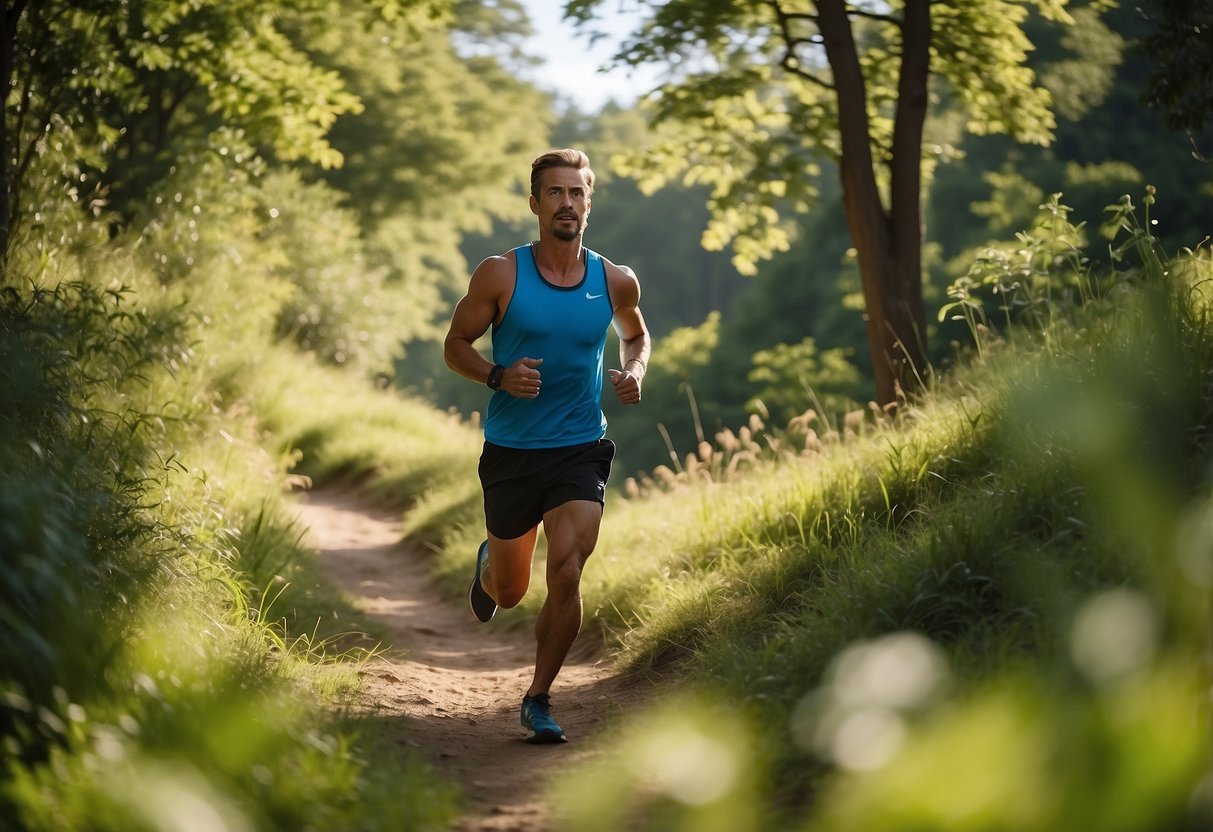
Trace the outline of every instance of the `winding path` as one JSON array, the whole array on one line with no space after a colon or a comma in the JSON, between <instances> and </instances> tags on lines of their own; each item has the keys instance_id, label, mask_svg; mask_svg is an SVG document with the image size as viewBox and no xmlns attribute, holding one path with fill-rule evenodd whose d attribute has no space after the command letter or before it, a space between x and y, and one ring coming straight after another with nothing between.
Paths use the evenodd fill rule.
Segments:
<instances>
[{"instance_id":1,"label":"winding path","mask_svg":"<svg viewBox=\"0 0 1213 832\"><path fill-rule=\"evenodd\" d=\"M559 814L545 805L543 790L551 777L593 754L593 738L609 716L639 696L613 673L607 661L576 645L553 690L555 714L571 740L559 746L533 746L525 743L517 712L532 672L534 644L529 628L510 627L510 615L504 612L486 626L476 622L465 606L447 602L431 585L427 570L427 551L418 544L401 539L400 511L372 506L355 491L319 490L302 495L296 510L325 571L370 618L382 624L390 640L388 653L367 667L363 685L395 742L408 746L463 788L468 809L453 828L464 832L560 830Z\"/></svg>"}]
</instances>

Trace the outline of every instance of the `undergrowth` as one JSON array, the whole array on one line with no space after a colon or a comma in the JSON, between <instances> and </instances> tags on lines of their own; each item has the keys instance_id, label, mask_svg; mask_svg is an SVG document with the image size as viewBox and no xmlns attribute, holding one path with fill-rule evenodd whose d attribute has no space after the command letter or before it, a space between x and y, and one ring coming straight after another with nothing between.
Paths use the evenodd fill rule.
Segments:
<instances>
[{"instance_id":1,"label":"undergrowth","mask_svg":"<svg viewBox=\"0 0 1213 832\"><path fill-rule=\"evenodd\" d=\"M260 351L255 327L211 313L210 301L222 304L233 263L186 287L162 285L135 254L116 243L37 264L14 256L0 298L0 658L1 827L27 830L213 828L240 829L360 829L443 828L454 812L456 795L424 766L381 744L355 715L359 667L374 654L374 642L353 633L366 628L358 615L321 577L282 496L294 458L265 451L263 429L237 395L244 360ZM249 351L215 348L235 331Z\"/></svg>"}]
</instances>

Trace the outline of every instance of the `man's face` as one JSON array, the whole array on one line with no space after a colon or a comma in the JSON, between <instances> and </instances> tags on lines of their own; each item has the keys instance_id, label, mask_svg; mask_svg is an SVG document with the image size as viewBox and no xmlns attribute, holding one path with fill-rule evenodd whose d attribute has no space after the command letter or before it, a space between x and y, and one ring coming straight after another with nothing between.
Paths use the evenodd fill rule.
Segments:
<instances>
[{"instance_id":1,"label":"man's face","mask_svg":"<svg viewBox=\"0 0 1213 832\"><path fill-rule=\"evenodd\" d=\"M538 195L530 198L531 210L538 218L541 225L545 227L558 239L570 241L579 237L586 228L591 202L582 171L571 167L554 167L546 170L541 174Z\"/></svg>"}]
</instances>

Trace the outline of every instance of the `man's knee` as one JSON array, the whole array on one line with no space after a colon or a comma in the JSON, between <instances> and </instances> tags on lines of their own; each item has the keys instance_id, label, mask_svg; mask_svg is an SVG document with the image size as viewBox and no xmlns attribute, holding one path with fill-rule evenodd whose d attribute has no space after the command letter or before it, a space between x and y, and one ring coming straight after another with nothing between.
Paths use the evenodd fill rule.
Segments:
<instances>
[{"instance_id":1,"label":"man's knee","mask_svg":"<svg viewBox=\"0 0 1213 832\"><path fill-rule=\"evenodd\" d=\"M534 550L537 528L519 538L504 540L491 537L490 562L485 581L485 587L499 607L508 609L517 606L528 592L531 575L532 555Z\"/></svg>"},{"instance_id":2,"label":"man's knee","mask_svg":"<svg viewBox=\"0 0 1213 832\"><path fill-rule=\"evenodd\" d=\"M566 558L548 574L549 594L557 593L565 595L571 595L578 592L583 569L584 560L588 557L575 554Z\"/></svg>"},{"instance_id":3,"label":"man's knee","mask_svg":"<svg viewBox=\"0 0 1213 832\"><path fill-rule=\"evenodd\" d=\"M525 596L529 586L529 580L501 580L494 577L491 593L498 606L505 609L510 609L518 605Z\"/></svg>"}]
</instances>

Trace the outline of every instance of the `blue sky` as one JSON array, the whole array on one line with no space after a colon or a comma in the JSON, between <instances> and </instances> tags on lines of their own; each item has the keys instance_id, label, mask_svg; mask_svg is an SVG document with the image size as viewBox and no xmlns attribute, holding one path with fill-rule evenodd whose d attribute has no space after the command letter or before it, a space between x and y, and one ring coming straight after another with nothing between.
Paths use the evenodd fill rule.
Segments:
<instances>
[{"instance_id":1,"label":"blue sky","mask_svg":"<svg viewBox=\"0 0 1213 832\"><path fill-rule=\"evenodd\" d=\"M602 39L591 48L586 34L578 32L571 22L564 22L562 12L566 0L523 0L536 32L528 51L538 56L551 56L547 65L537 70L534 82L574 101L581 111L595 112L610 99L626 105L656 85L657 73L649 69L639 71L622 68L603 74L595 71L608 60L624 35L633 30L638 19L636 0L604 0L600 10L604 17L598 26L612 33L612 37Z\"/></svg>"}]
</instances>

